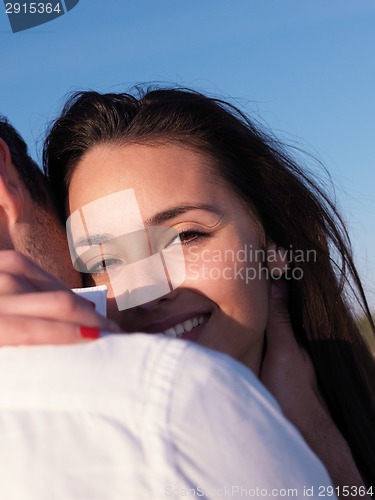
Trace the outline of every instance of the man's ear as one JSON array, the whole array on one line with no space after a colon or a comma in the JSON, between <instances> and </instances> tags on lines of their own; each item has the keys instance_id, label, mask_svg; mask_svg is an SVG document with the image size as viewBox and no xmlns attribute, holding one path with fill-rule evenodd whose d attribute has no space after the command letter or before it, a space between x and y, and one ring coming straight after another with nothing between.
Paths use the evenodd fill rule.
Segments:
<instances>
[{"instance_id":1,"label":"man's ear","mask_svg":"<svg viewBox=\"0 0 375 500\"><path fill-rule=\"evenodd\" d=\"M288 253L283 247L277 247L275 243L271 242L267 246L267 266L272 278L278 279L285 274L289 266L289 262Z\"/></svg>"},{"instance_id":2,"label":"man's ear","mask_svg":"<svg viewBox=\"0 0 375 500\"><path fill-rule=\"evenodd\" d=\"M24 198L22 185L15 167L12 162L11 155L8 147L4 140L0 138L0 218L7 217L9 223L15 224L19 218L23 203Z\"/></svg>"}]
</instances>

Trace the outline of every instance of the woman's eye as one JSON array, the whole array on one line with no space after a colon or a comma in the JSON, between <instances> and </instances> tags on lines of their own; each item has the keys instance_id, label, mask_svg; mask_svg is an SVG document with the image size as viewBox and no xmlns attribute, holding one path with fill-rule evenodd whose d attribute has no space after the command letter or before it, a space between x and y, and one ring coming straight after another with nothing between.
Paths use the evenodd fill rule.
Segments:
<instances>
[{"instance_id":1,"label":"woman's eye","mask_svg":"<svg viewBox=\"0 0 375 500\"><path fill-rule=\"evenodd\" d=\"M194 230L187 230L179 233L169 240L168 243L162 248L167 248L180 243L183 245L188 245L194 242L196 242L209 234Z\"/></svg>"},{"instance_id":2,"label":"woman's eye","mask_svg":"<svg viewBox=\"0 0 375 500\"><path fill-rule=\"evenodd\" d=\"M98 261L95 265L87 266L87 272L90 274L101 274L105 272L110 268L113 267L122 263L120 259L112 258L107 258L109 259L104 259L99 262Z\"/></svg>"},{"instance_id":3,"label":"woman's eye","mask_svg":"<svg viewBox=\"0 0 375 500\"><path fill-rule=\"evenodd\" d=\"M208 234L203 232L192 230L189 230L179 233L179 235L182 245L187 245L191 243L196 242L203 238L208 236Z\"/></svg>"}]
</instances>

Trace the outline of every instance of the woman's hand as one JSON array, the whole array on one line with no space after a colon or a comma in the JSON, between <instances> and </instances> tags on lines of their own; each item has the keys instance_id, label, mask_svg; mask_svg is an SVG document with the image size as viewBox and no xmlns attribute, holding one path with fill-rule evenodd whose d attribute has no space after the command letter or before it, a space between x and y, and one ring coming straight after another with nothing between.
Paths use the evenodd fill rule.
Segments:
<instances>
[{"instance_id":1,"label":"woman's hand","mask_svg":"<svg viewBox=\"0 0 375 500\"><path fill-rule=\"evenodd\" d=\"M335 486L346 486L362 486L363 482L357 469L347 443L334 423L319 391L314 366L307 352L298 345L293 333L287 306L287 288L285 282L279 281L271 284L270 298L269 319L266 331L267 347L261 370L260 379L277 400L284 414L299 430L311 448L315 452L325 465Z\"/></svg>"},{"instance_id":2,"label":"woman's hand","mask_svg":"<svg viewBox=\"0 0 375 500\"><path fill-rule=\"evenodd\" d=\"M107 319L95 312L93 304L70 291L64 284L41 269L24 256L14 251L0 251L0 346L13 345L52 344L65 344L81 342L90 339L98 338L100 331L119 333L121 331L117 324Z\"/></svg>"}]
</instances>

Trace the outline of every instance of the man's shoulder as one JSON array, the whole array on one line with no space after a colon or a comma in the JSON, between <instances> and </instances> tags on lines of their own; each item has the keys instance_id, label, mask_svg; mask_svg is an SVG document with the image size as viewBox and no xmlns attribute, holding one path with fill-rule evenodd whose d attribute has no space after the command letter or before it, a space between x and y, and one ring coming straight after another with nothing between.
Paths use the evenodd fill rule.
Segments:
<instances>
[{"instance_id":1,"label":"man's shoulder","mask_svg":"<svg viewBox=\"0 0 375 500\"><path fill-rule=\"evenodd\" d=\"M329 485L329 479L322 466L293 427L283 417L276 402L250 371L229 357L181 340L170 339L157 335L136 334L127 336L112 335L96 341L74 346L9 348L0 350L0 462L8 465L0 470L0 489L8 499L17 490L17 499L30 498L47 498L38 489L41 483L47 492L49 486L59 493L58 499L71 498L72 478L77 478L77 484L87 498L161 498L177 491L181 497L189 489L209 496L225 487L262 488L284 488L289 485L302 490L302 485Z\"/></svg>"},{"instance_id":2,"label":"man's shoulder","mask_svg":"<svg viewBox=\"0 0 375 500\"><path fill-rule=\"evenodd\" d=\"M237 394L241 389L248 392L250 387L254 397L263 399L271 405L275 405L272 398L252 373L243 366L227 356L201 347L189 342L166 338L160 335L148 335L140 333L129 335L110 335L93 342L61 346L40 346L8 347L0 349L0 406L15 404L17 399L34 407L41 406L48 403L50 411L56 403L56 409L62 409L65 403L67 412L73 410L72 402L76 399L81 404L102 409L100 395L106 398L107 405L113 396L116 405L122 405L117 395L122 393L123 401L148 401L151 394L159 394L178 395L180 386L184 388L185 397L197 397L197 387L209 385L212 392L221 391L230 393L234 383Z\"/></svg>"}]
</instances>

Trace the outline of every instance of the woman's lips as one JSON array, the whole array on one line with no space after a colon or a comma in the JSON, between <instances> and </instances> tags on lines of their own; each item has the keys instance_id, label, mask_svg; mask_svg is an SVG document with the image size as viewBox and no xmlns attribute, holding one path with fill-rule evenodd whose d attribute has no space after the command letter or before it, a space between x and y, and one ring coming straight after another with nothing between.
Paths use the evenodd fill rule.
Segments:
<instances>
[{"instance_id":1,"label":"woman's lips","mask_svg":"<svg viewBox=\"0 0 375 500\"><path fill-rule=\"evenodd\" d=\"M199 339L204 330L205 327L208 321L210 316L208 315L201 324L194 328L190 331L189 332L185 332L180 338L194 342L198 342Z\"/></svg>"},{"instance_id":2,"label":"woman's lips","mask_svg":"<svg viewBox=\"0 0 375 500\"><path fill-rule=\"evenodd\" d=\"M196 342L202 333L211 314L212 313L193 313L177 317L166 320L158 324L154 324L146 326L141 330L147 333L161 333L168 337L175 338L180 338Z\"/></svg>"}]
</instances>

